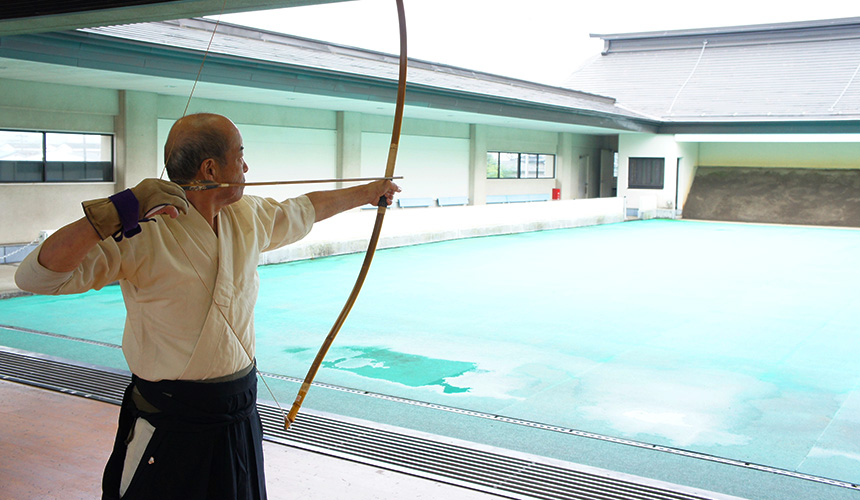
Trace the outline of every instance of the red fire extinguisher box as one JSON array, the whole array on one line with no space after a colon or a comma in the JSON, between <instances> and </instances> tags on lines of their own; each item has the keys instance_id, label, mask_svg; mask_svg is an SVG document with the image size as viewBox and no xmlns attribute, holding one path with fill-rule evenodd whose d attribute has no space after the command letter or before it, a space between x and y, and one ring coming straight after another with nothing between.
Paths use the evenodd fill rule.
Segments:
<instances>
[{"instance_id":1,"label":"red fire extinguisher box","mask_svg":"<svg viewBox=\"0 0 860 500\"><path fill-rule=\"evenodd\" d=\"M555 200L560 200L561 198L560 192L560 188L553 188L552 191L552 199Z\"/></svg>"}]
</instances>

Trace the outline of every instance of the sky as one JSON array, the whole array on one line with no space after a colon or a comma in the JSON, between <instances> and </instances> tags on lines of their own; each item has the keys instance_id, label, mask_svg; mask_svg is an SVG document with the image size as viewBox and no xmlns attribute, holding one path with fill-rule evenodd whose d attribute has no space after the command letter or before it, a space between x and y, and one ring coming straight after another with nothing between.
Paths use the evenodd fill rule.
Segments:
<instances>
[{"instance_id":1,"label":"sky","mask_svg":"<svg viewBox=\"0 0 860 500\"><path fill-rule=\"evenodd\" d=\"M860 17L860 0L789 0L781 3L768 0L725 0L706 2L690 0L614 0L610 1L542 0L404 0L408 38L408 57L552 85L560 85L575 70L591 58L599 56L603 42L589 34L608 34L733 26L854 17ZM354 0L345 2L221 16L222 21L283 33L394 54L399 52L399 36L395 0Z\"/></svg>"}]
</instances>

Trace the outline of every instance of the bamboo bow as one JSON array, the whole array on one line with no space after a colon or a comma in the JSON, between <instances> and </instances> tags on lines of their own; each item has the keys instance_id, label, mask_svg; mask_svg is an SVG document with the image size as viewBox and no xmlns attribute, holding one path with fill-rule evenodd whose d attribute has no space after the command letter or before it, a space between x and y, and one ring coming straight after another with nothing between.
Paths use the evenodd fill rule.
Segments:
<instances>
[{"instance_id":1,"label":"bamboo bow","mask_svg":"<svg viewBox=\"0 0 860 500\"><path fill-rule=\"evenodd\" d=\"M353 288L344 306L317 354L301 386L294 403L285 419L285 429L288 429L295 420L299 410L321 364L334 340L344 323L356 300L367 275L376 249L387 205L384 195L379 200L375 222L363 263ZM403 0L396 0L398 14L400 41L399 71L398 86L391 141L384 178L393 178L400 135L405 97L407 62L405 13L403 4Z\"/></svg>"},{"instance_id":2,"label":"bamboo bow","mask_svg":"<svg viewBox=\"0 0 860 500\"><path fill-rule=\"evenodd\" d=\"M294 421L304 399L325 356L352 308L368 273L377 245L387 205L386 198L383 194L378 203L377 215L363 263L352 292L320 349L309 370L289 414L284 413L273 392L266 382L265 377L261 379L278 407L284 415L284 426L286 430ZM399 77L391 141L384 178L327 179L304 181L276 181L257 183L243 183L244 186L256 185L293 184L321 182L337 182L388 179L398 179L393 175L400 135L405 97L407 61L405 13L402 0L396 0L398 15L400 39ZM207 47L183 114L184 117L189 106L220 20L219 18ZM189 191L212 189L233 186L237 184L211 183L207 184L189 184L180 186ZM219 306L218 310L231 329L234 336L239 339L238 334L234 331L226 315ZM240 340L239 343L252 363L256 366L256 361ZM177 244L182 252L191 261L175 234ZM207 284L198 273L198 278L208 288Z\"/></svg>"}]
</instances>

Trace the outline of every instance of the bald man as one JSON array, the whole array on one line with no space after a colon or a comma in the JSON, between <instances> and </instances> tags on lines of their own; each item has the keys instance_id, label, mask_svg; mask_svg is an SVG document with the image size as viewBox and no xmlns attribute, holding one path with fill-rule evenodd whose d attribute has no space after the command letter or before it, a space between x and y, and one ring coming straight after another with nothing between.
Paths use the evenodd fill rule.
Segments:
<instances>
[{"instance_id":1,"label":"bald man","mask_svg":"<svg viewBox=\"0 0 860 500\"><path fill-rule=\"evenodd\" d=\"M262 426L256 410L256 379L253 311L258 289L257 265L260 253L298 241L310 231L313 223L358 206L377 203L382 197L389 205L399 186L386 180L343 189L314 192L281 202L243 194L242 186L187 192L177 185L199 182L243 184L248 167L244 159L241 133L228 118L213 114L196 114L181 118L173 125L165 145L166 169L171 182L151 178L109 198L83 202L84 217L58 230L24 260L15 274L18 287L39 294L76 294L119 281L127 311L122 347L133 377L124 395L114 448L106 466L103 481L103 499L266 499L262 449Z\"/></svg>"}]
</instances>

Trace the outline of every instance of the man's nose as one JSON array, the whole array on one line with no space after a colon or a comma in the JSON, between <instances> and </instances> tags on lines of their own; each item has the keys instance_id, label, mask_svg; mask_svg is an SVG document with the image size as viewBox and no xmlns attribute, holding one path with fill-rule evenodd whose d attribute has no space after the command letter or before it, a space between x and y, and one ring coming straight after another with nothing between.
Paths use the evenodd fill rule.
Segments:
<instances>
[{"instance_id":1,"label":"man's nose","mask_svg":"<svg viewBox=\"0 0 860 500\"><path fill-rule=\"evenodd\" d=\"M249 168L248 164L247 163L243 161L243 172L246 173L248 172Z\"/></svg>"}]
</instances>

